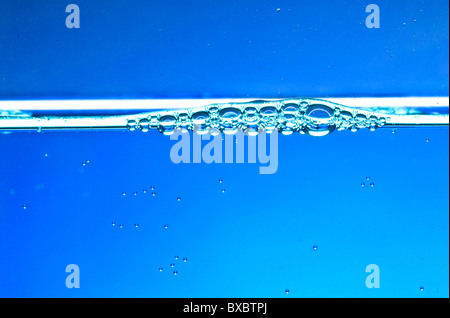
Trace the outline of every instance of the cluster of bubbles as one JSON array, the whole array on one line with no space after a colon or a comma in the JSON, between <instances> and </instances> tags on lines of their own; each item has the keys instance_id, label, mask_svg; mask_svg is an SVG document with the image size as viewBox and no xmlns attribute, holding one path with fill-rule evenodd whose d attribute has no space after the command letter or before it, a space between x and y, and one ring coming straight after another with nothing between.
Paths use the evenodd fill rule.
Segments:
<instances>
[{"instance_id":1,"label":"cluster of bubbles","mask_svg":"<svg viewBox=\"0 0 450 318\"><path fill-rule=\"evenodd\" d=\"M376 185L375 184L374 182L370 182L369 186L370 184L370 188L371 186L372 188ZM363 181L361 184L361 187L365 187L366 185L365 181L364 183ZM370 177L368 175L366 178L366 181L370 181Z\"/></svg>"},{"instance_id":2,"label":"cluster of bubbles","mask_svg":"<svg viewBox=\"0 0 450 318\"><path fill-rule=\"evenodd\" d=\"M150 189L152 190L151 194L152 196L156 196L156 192L154 192L155 188L152 186ZM148 192L148 190L147 189L143 189L142 192L143 194L147 194ZM136 191L134 191L133 194L134 196L138 196L138 192ZM126 196L127 194L126 192L122 192L122 196Z\"/></svg>"},{"instance_id":3,"label":"cluster of bubbles","mask_svg":"<svg viewBox=\"0 0 450 318\"><path fill-rule=\"evenodd\" d=\"M168 265L172 268L176 267L175 266L175 263L171 263ZM173 275L177 275L178 273L178 271L177 270L173 270ZM187 257L183 257L183 262L185 262L186 263L188 259ZM164 271L163 270L163 267L159 267L158 270L160 272ZM174 256L174 259L177 260L180 258L178 256Z\"/></svg>"},{"instance_id":4,"label":"cluster of bubbles","mask_svg":"<svg viewBox=\"0 0 450 318\"><path fill-rule=\"evenodd\" d=\"M348 130L355 132L362 128L366 128L372 131L386 124L387 117L377 113L350 108L329 102L305 99L296 99L292 100L270 101L257 101L246 103L236 103L214 104L196 109L158 111L146 114L147 117L129 120L127 126L130 131L139 130L145 132L155 128L164 135L171 135L177 131L183 132L193 131L199 134L206 134L217 135L222 133L229 134L234 134L241 130L249 136L253 136L263 132L270 133L274 131L287 135L297 132L314 136L324 136L336 130Z\"/></svg>"}]
</instances>

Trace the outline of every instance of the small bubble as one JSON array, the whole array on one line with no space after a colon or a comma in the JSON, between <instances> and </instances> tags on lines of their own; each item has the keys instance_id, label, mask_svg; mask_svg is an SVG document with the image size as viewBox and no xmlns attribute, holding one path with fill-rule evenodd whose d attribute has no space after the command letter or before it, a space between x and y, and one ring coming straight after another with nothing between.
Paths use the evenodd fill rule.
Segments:
<instances>
[{"instance_id":1,"label":"small bubble","mask_svg":"<svg viewBox=\"0 0 450 318\"><path fill-rule=\"evenodd\" d=\"M281 11L281 8L277 8L276 11L279 12Z\"/></svg>"},{"instance_id":2,"label":"small bubble","mask_svg":"<svg viewBox=\"0 0 450 318\"><path fill-rule=\"evenodd\" d=\"M372 181L370 184L370 187L374 187L374 183Z\"/></svg>"},{"instance_id":3,"label":"small bubble","mask_svg":"<svg viewBox=\"0 0 450 318\"><path fill-rule=\"evenodd\" d=\"M313 250L317 250L318 249L317 245L314 245L313 248Z\"/></svg>"},{"instance_id":4,"label":"small bubble","mask_svg":"<svg viewBox=\"0 0 450 318\"><path fill-rule=\"evenodd\" d=\"M119 228L122 229L123 227L122 223L121 225L120 223Z\"/></svg>"},{"instance_id":5,"label":"small bubble","mask_svg":"<svg viewBox=\"0 0 450 318\"><path fill-rule=\"evenodd\" d=\"M114 221L111 223L113 227L114 225L115 227L116 223Z\"/></svg>"},{"instance_id":6,"label":"small bubble","mask_svg":"<svg viewBox=\"0 0 450 318\"><path fill-rule=\"evenodd\" d=\"M224 192L227 190L223 189L221 191L222 193L226 193Z\"/></svg>"},{"instance_id":7,"label":"small bubble","mask_svg":"<svg viewBox=\"0 0 450 318\"><path fill-rule=\"evenodd\" d=\"M160 266L158 269L159 272L162 272L163 270L162 266L161 268Z\"/></svg>"},{"instance_id":8,"label":"small bubble","mask_svg":"<svg viewBox=\"0 0 450 318\"><path fill-rule=\"evenodd\" d=\"M136 227L134 228L138 228L139 226L140 225L136 223L134 226Z\"/></svg>"},{"instance_id":9,"label":"small bubble","mask_svg":"<svg viewBox=\"0 0 450 318\"><path fill-rule=\"evenodd\" d=\"M86 163L84 162L81 163L83 164L81 165L86 166Z\"/></svg>"},{"instance_id":10,"label":"small bubble","mask_svg":"<svg viewBox=\"0 0 450 318\"><path fill-rule=\"evenodd\" d=\"M363 183L365 182L361 183L361 187L365 187L365 183Z\"/></svg>"},{"instance_id":11,"label":"small bubble","mask_svg":"<svg viewBox=\"0 0 450 318\"><path fill-rule=\"evenodd\" d=\"M136 192L133 193L135 197L136 196L139 194Z\"/></svg>"},{"instance_id":12,"label":"small bubble","mask_svg":"<svg viewBox=\"0 0 450 318\"><path fill-rule=\"evenodd\" d=\"M87 160L85 161L87 165L88 164L90 163L90 160Z\"/></svg>"},{"instance_id":13,"label":"small bubble","mask_svg":"<svg viewBox=\"0 0 450 318\"><path fill-rule=\"evenodd\" d=\"M391 131L393 135L394 134L396 133L396 129L394 129Z\"/></svg>"},{"instance_id":14,"label":"small bubble","mask_svg":"<svg viewBox=\"0 0 450 318\"><path fill-rule=\"evenodd\" d=\"M369 181L370 179L369 175L368 177L367 175L366 180Z\"/></svg>"},{"instance_id":15,"label":"small bubble","mask_svg":"<svg viewBox=\"0 0 450 318\"><path fill-rule=\"evenodd\" d=\"M309 103L307 101L304 101L300 102L300 106L303 110L304 109L309 106Z\"/></svg>"},{"instance_id":16,"label":"small bubble","mask_svg":"<svg viewBox=\"0 0 450 318\"><path fill-rule=\"evenodd\" d=\"M219 183L223 183L223 180L221 179L219 179Z\"/></svg>"},{"instance_id":17,"label":"small bubble","mask_svg":"<svg viewBox=\"0 0 450 318\"><path fill-rule=\"evenodd\" d=\"M420 288L420 291L424 291L424 287L422 285Z\"/></svg>"},{"instance_id":18,"label":"small bubble","mask_svg":"<svg viewBox=\"0 0 450 318\"><path fill-rule=\"evenodd\" d=\"M156 193L154 192L152 192L152 196L155 197L156 195Z\"/></svg>"},{"instance_id":19,"label":"small bubble","mask_svg":"<svg viewBox=\"0 0 450 318\"><path fill-rule=\"evenodd\" d=\"M127 124L128 129L129 131L133 131L137 128L136 127L137 124L135 120L129 120Z\"/></svg>"},{"instance_id":20,"label":"small bubble","mask_svg":"<svg viewBox=\"0 0 450 318\"><path fill-rule=\"evenodd\" d=\"M23 205L23 209L26 210L27 209L27 205Z\"/></svg>"},{"instance_id":21,"label":"small bubble","mask_svg":"<svg viewBox=\"0 0 450 318\"><path fill-rule=\"evenodd\" d=\"M181 201L181 197L177 197L177 200L178 202Z\"/></svg>"},{"instance_id":22,"label":"small bubble","mask_svg":"<svg viewBox=\"0 0 450 318\"><path fill-rule=\"evenodd\" d=\"M151 187L150 189L152 190L152 191L156 189L152 186Z\"/></svg>"},{"instance_id":23,"label":"small bubble","mask_svg":"<svg viewBox=\"0 0 450 318\"><path fill-rule=\"evenodd\" d=\"M179 272L175 270L174 272L173 270L173 274L176 276L178 273Z\"/></svg>"},{"instance_id":24,"label":"small bubble","mask_svg":"<svg viewBox=\"0 0 450 318\"><path fill-rule=\"evenodd\" d=\"M126 192L122 192L122 196L126 196Z\"/></svg>"},{"instance_id":25,"label":"small bubble","mask_svg":"<svg viewBox=\"0 0 450 318\"><path fill-rule=\"evenodd\" d=\"M168 229L168 225L164 225L164 227L163 225L164 229Z\"/></svg>"},{"instance_id":26,"label":"small bubble","mask_svg":"<svg viewBox=\"0 0 450 318\"><path fill-rule=\"evenodd\" d=\"M429 138L426 138L426 139L427 144L430 140Z\"/></svg>"},{"instance_id":27,"label":"small bubble","mask_svg":"<svg viewBox=\"0 0 450 318\"><path fill-rule=\"evenodd\" d=\"M357 126L352 126L350 129L351 132L357 132L359 128L355 127Z\"/></svg>"},{"instance_id":28,"label":"small bubble","mask_svg":"<svg viewBox=\"0 0 450 318\"><path fill-rule=\"evenodd\" d=\"M414 18L413 22L417 22L416 18L415 20Z\"/></svg>"},{"instance_id":29,"label":"small bubble","mask_svg":"<svg viewBox=\"0 0 450 318\"><path fill-rule=\"evenodd\" d=\"M170 266L171 267L173 268L175 265L174 263L171 263Z\"/></svg>"},{"instance_id":30,"label":"small bubble","mask_svg":"<svg viewBox=\"0 0 450 318\"><path fill-rule=\"evenodd\" d=\"M188 257L184 257L183 259L184 260L182 261L186 263L188 259L186 258Z\"/></svg>"},{"instance_id":31,"label":"small bubble","mask_svg":"<svg viewBox=\"0 0 450 318\"><path fill-rule=\"evenodd\" d=\"M44 157L48 157L48 153L46 153L45 152Z\"/></svg>"},{"instance_id":32,"label":"small bubble","mask_svg":"<svg viewBox=\"0 0 450 318\"><path fill-rule=\"evenodd\" d=\"M179 257L178 256L174 256L174 259L177 260L178 260Z\"/></svg>"},{"instance_id":33,"label":"small bubble","mask_svg":"<svg viewBox=\"0 0 450 318\"><path fill-rule=\"evenodd\" d=\"M290 290L289 292L289 289L286 289L285 292L287 294L289 294Z\"/></svg>"},{"instance_id":34,"label":"small bubble","mask_svg":"<svg viewBox=\"0 0 450 318\"><path fill-rule=\"evenodd\" d=\"M405 22L401 25L406 26L406 23Z\"/></svg>"},{"instance_id":35,"label":"small bubble","mask_svg":"<svg viewBox=\"0 0 450 318\"><path fill-rule=\"evenodd\" d=\"M146 194L147 192L147 190L145 189L143 189L143 193Z\"/></svg>"}]
</instances>

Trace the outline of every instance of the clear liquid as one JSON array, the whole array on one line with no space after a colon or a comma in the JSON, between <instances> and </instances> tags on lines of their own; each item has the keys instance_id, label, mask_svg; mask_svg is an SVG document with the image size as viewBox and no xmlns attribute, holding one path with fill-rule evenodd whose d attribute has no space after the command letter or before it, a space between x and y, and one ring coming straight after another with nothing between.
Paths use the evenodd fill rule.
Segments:
<instances>
[{"instance_id":1,"label":"clear liquid","mask_svg":"<svg viewBox=\"0 0 450 318\"><path fill-rule=\"evenodd\" d=\"M2 112L0 119L0 131L32 129L39 132L45 129L127 129L131 131L138 130L146 132L154 128L165 135L170 135L177 131L185 132L192 131L201 134L217 135L221 133L228 134L234 134L241 131L251 136L264 132L270 133L276 130L284 135L289 135L296 132L313 136L325 136L336 130L348 130L355 132L361 129L368 129L372 131L384 127L449 126L449 117L448 113L425 112L416 108L404 109L397 109L382 107L366 109L362 108L349 107L323 100L311 99L287 99L275 101L255 101L243 103L219 103L201 107L171 110L160 110L124 115L88 115L70 116L64 115L58 116L42 114L29 114L21 112Z\"/></svg>"}]
</instances>

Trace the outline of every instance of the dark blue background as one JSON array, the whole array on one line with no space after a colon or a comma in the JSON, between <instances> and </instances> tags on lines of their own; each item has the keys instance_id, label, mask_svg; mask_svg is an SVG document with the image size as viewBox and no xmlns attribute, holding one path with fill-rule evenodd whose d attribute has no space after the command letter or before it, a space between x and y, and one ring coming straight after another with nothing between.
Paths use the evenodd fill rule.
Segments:
<instances>
[{"instance_id":1,"label":"dark blue background","mask_svg":"<svg viewBox=\"0 0 450 318\"><path fill-rule=\"evenodd\" d=\"M365 26L366 6L372 2L360 1L170 1L165 0L139 1L76 1L80 8L80 29L67 29L65 23L67 1L15 1L1 1L0 23L0 98L117 98L254 97L321 96L448 96L449 56L449 6L447 1L376 1L380 8L381 28L369 29Z\"/></svg>"}]
</instances>

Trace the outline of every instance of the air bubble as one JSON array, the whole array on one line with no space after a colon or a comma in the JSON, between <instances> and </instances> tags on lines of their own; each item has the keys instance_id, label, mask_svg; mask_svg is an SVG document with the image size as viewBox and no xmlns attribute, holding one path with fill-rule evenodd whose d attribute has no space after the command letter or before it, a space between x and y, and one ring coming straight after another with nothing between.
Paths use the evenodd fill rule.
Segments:
<instances>
[{"instance_id":1,"label":"air bubble","mask_svg":"<svg viewBox=\"0 0 450 318\"><path fill-rule=\"evenodd\" d=\"M289 294L290 293L289 289L286 289L285 292L285 294Z\"/></svg>"},{"instance_id":2,"label":"air bubble","mask_svg":"<svg viewBox=\"0 0 450 318\"><path fill-rule=\"evenodd\" d=\"M318 248L318 246L317 245L313 245L313 250L317 250Z\"/></svg>"},{"instance_id":3,"label":"air bubble","mask_svg":"<svg viewBox=\"0 0 450 318\"><path fill-rule=\"evenodd\" d=\"M224 192L227 190L223 189L221 191L222 193L226 193Z\"/></svg>"},{"instance_id":4,"label":"air bubble","mask_svg":"<svg viewBox=\"0 0 450 318\"><path fill-rule=\"evenodd\" d=\"M330 107L320 104L313 104L308 107L305 114L306 118L306 123L305 132L310 135L318 137L327 135L335 130L336 127L332 119L334 112Z\"/></svg>"},{"instance_id":5,"label":"air bubble","mask_svg":"<svg viewBox=\"0 0 450 318\"><path fill-rule=\"evenodd\" d=\"M176 119L174 116L170 115L167 115L160 118L159 123L158 129L162 134L167 135L171 135L175 132L176 126Z\"/></svg>"},{"instance_id":6,"label":"air bubble","mask_svg":"<svg viewBox=\"0 0 450 318\"><path fill-rule=\"evenodd\" d=\"M173 270L173 274L176 276L178 273L179 272L175 270L174 272Z\"/></svg>"},{"instance_id":7,"label":"air bubble","mask_svg":"<svg viewBox=\"0 0 450 318\"><path fill-rule=\"evenodd\" d=\"M372 182L370 183L370 187L372 187L373 188L375 184Z\"/></svg>"},{"instance_id":8,"label":"air bubble","mask_svg":"<svg viewBox=\"0 0 450 318\"><path fill-rule=\"evenodd\" d=\"M184 257L183 259L184 260L182 261L186 263L188 259L186 258L188 257Z\"/></svg>"},{"instance_id":9,"label":"air bubble","mask_svg":"<svg viewBox=\"0 0 450 318\"><path fill-rule=\"evenodd\" d=\"M129 131L133 131L137 128L136 127L137 124L135 120L129 120L127 124L127 127Z\"/></svg>"},{"instance_id":10,"label":"air bubble","mask_svg":"<svg viewBox=\"0 0 450 318\"><path fill-rule=\"evenodd\" d=\"M200 135L207 134L209 131L209 124L210 120L209 115L206 111L201 111L194 113L192 116L193 130L198 134L202 134Z\"/></svg>"},{"instance_id":11,"label":"air bubble","mask_svg":"<svg viewBox=\"0 0 450 318\"><path fill-rule=\"evenodd\" d=\"M114 225L115 227L116 223L114 221L111 223L113 227Z\"/></svg>"},{"instance_id":12,"label":"air bubble","mask_svg":"<svg viewBox=\"0 0 450 318\"><path fill-rule=\"evenodd\" d=\"M328 118L332 117L334 112L333 111L330 107L324 105L316 104L317 105L312 105L307 109L306 114L308 117L320 119L318 118Z\"/></svg>"},{"instance_id":13,"label":"air bubble","mask_svg":"<svg viewBox=\"0 0 450 318\"><path fill-rule=\"evenodd\" d=\"M139 226L140 225L136 223L135 225L134 223L135 228L138 228Z\"/></svg>"},{"instance_id":14,"label":"air bubble","mask_svg":"<svg viewBox=\"0 0 450 318\"><path fill-rule=\"evenodd\" d=\"M27 205L23 205L23 209L26 210L27 209Z\"/></svg>"},{"instance_id":15,"label":"air bubble","mask_svg":"<svg viewBox=\"0 0 450 318\"><path fill-rule=\"evenodd\" d=\"M424 287L422 285L420 288L420 291L424 291Z\"/></svg>"},{"instance_id":16,"label":"air bubble","mask_svg":"<svg viewBox=\"0 0 450 318\"><path fill-rule=\"evenodd\" d=\"M164 227L163 225L164 229L168 229L168 225L164 225Z\"/></svg>"},{"instance_id":17,"label":"air bubble","mask_svg":"<svg viewBox=\"0 0 450 318\"><path fill-rule=\"evenodd\" d=\"M161 268L160 266L158 269L159 272L162 272L163 270L162 266Z\"/></svg>"},{"instance_id":18,"label":"air bubble","mask_svg":"<svg viewBox=\"0 0 450 318\"><path fill-rule=\"evenodd\" d=\"M171 263L170 266L171 267L173 268L175 265L174 263Z\"/></svg>"},{"instance_id":19,"label":"air bubble","mask_svg":"<svg viewBox=\"0 0 450 318\"><path fill-rule=\"evenodd\" d=\"M309 106L309 103L306 101L302 101L301 103L300 101L300 107L303 111L304 110Z\"/></svg>"},{"instance_id":20,"label":"air bubble","mask_svg":"<svg viewBox=\"0 0 450 318\"><path fill-rule=\"evenodd\" d=\"M219 114L222 128L222 129L225 134L235 134L238 130L240 128L240 124L241 112L239 109L230 107L229 107L222 109Z\"/></svg>"},{"instance_id":21,"label":"air bubble","mask_svg":"<svg viewBox=\"0 0 450 318\"><path fill-rule=\"evenodd\" d=\"M139 121L139 129L144 132L147 132L149 129L149 120L145 118Z\"/></svg>"},{"instance_id":22,"label":"air bubble","mask_svg":"<svg viewBox=\"0 0 450 318\"><path fill-rule=\"evenodd\" d=\"M365 182L361 183L361 187L365 187L365 183L363 183Z\"/></svg>"},{"instance_id":23,"label":"air bubble","mask_svg":"<svg viewBox=\"0 0 450 318\"><path fill-rule=\"evenodd\" d=\"M181 197L177 197L177 201L180 202L181 201Z\"/></svg>"}]
</instances>

